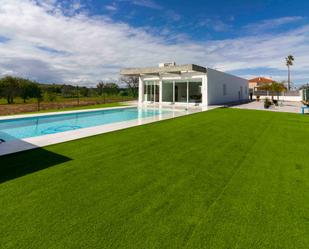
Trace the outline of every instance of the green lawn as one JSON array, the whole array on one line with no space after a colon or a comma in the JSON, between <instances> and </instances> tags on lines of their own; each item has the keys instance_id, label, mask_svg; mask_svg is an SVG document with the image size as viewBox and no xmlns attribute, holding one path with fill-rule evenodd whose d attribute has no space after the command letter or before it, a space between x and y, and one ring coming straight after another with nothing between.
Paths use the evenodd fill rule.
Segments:
<instances>
[{"instance_id":1,"label":"green lawn","mask_svg":"<svg viewBox=\"0 0 309 249\"><path fill-rule=\"evenodd\" d=\"M229 109L218 109L207 112L151 124L21 153L0 158L0 248L73 248L195 248L245 248L309 248L309 117L295 114Z\"/></svg>"}]
</instances>

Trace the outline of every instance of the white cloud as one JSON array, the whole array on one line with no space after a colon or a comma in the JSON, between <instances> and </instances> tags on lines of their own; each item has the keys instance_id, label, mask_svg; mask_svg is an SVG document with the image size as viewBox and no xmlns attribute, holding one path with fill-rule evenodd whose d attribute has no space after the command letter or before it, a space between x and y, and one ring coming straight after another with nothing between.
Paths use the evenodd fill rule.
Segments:
<instances>
[{"instance_id":1,"label":"white cloud","mask_svg":"<svg viewBox=\"0 0 309 249\"><path fill-rule=\"evenodd\" d=\"M284 25L289 24L296 23L301 21L304 20L304 17L298 16L286 16L288 17L284 17L273 19L263 20L263 21L251 24L246 25L244 28L246 30L253 33L260 33L280 27Z\"/></svg>"},{"instance_id":2,"label":"white cloud","mask_svg":"<svg viewBox=\"0 0 309 249\"><path fill-rule=\"evenodd\" d=\"M150 0L134 0L130 1L132 4L144 7L155 9L162 9L162 6L155 2L156 1Z\"/></svg>"},{"instance_id":3,"label":"white cloud","mask_svg":"<svg viewBox=\"0 0 309 249\"><path fill-rule=\"evenodd\" d=\"M230 24L226 23L221 20L217 19L205 18L205 19L199 22L199 26L214 30L214 31L219 32L223 32L228 30L231 29L232 26Z\"/></svg>"},{"instance_id":4,"label":"white cloud","mask_svg":"<svg viewBox=\"0 0 309 249\"><path fill-rule=\"evenodd\" d=\"M188 39L181 39L177 43L172 43L164 36L153 35L144 29L132 27L124 23L116 23L106 17L90 16L82 12L76 12L72 15L66 15L57 4L58 1L45 1L44 5L37 5L34 1L26 0L0 0L0 35L10 39L4 42L0 42L0 75L8 72L46 82L68 82L84 84L95 84L98 80L113 78L117 80L120 68L127 67L152 66L164 61L175 61L179 63L194 63L217 68L226 71L264 67L280 70L285 70L284 58L288 54L293 54L296 59L293 68L293 74L299 81L308 80L308 76L305 72L309 66L309 42L309 25L300 27L296 30L276 35L269 35L245 37L234 39L215 41L196 42Z\"/></svg>"},{"instance_id":5,"label":"white cloud","mask_svg":"<svg viewBox=\"0 0 309 249\"><path fill-rule=\"evenodd\" d=\"M114 4L109 4L111 5L106 5L105 8L110 11L117 11L118 9L116 5Z\"/></svg>"}]
</instances>

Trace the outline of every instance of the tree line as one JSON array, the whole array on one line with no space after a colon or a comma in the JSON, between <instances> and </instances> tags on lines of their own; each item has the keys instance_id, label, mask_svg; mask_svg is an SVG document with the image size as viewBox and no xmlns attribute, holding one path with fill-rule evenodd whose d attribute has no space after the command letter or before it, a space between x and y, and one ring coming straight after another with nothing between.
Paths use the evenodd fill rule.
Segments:
<instances>
[{"instance_id":1,"label":"tree line","mask_svg":"<svg viewBox=\"0 0 309 249\"><path fill-rule=\"evenodd\" d=\"M41 84L35 81L19 77L7 76L0 79L0 98L5 98L8 104L14 104L14 99L18 97L22 98L24 103L29 99L35 98L39 101L44 100L51 102L56 100L57 96L60 96L64 98L90 97L101 96L105 99L108 96L114 95L125 96L131 96L136 99L138 92L138 78L132 77L121 78L121 83L125 85L121 89L118 84L113 82L108 82L100 81L95 87L77 86L62 84Z\"/></svg>"},{"instance_id":2,"label":"tree line","mask_svg":"<svg viewBox=\"0 0 309 249\"><path fill-rule=\"evenodd\" d=\"M27 99L32 98L37 98L38 100L42 98L42 91L37 82L22 78L10 76L3 77L5 78L0 79L0 97L6 98L8 104L10 104L14 103L14 98L17 97L21 97L25 103Z\"/></svg>"}]
</instances>

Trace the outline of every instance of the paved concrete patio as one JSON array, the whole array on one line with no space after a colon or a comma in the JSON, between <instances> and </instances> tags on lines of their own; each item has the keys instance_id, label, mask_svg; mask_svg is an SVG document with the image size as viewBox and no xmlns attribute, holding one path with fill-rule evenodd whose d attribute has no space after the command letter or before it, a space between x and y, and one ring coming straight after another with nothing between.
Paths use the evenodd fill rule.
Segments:
<instances>
[{"instance_id":1,"label":"paved concrete patio","mask_svg":"<svg viewBox=\"0 0 309 249\"><path fill-rule=\"evenodd\" d=\"M272 111L279 112L299 113L300 113L302 104L301 102L282 101L279 102L279 106L276 106L272 105L269 109L265 109L264 106L264 102L262 101L256 102L258 101L254 101L252 102L246 103L233 106L231 108L245 109L260 110Z\"/></svg>"}]
</instances>

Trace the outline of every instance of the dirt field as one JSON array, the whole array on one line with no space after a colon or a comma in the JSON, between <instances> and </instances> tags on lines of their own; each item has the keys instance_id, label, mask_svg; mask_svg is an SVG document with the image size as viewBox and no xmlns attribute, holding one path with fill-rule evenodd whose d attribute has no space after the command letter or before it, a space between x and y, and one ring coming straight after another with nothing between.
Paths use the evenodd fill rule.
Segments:
<instances>
[{"instance_id":1,"label":"dirt field","mask_svg":"<svg viewBox=\"0 0 309 249\"><path fill-rule=\"evenodd\" d=\"M106 99L105 103L104 100L80 100L79 103L76 99L72 100L68 100L59 102L44 102L40 103L40 110L48 110L59 109L76 107L81 106L85 106L98 104L111 103L120 102L133 99L121 98L122 97L118 98L116 98ZM38 111L38 104L36 103L28 103L24 104L1 104L0 107L0 115L9 115L25 113L36 112Z\"/></svg>"}]
</instances>

